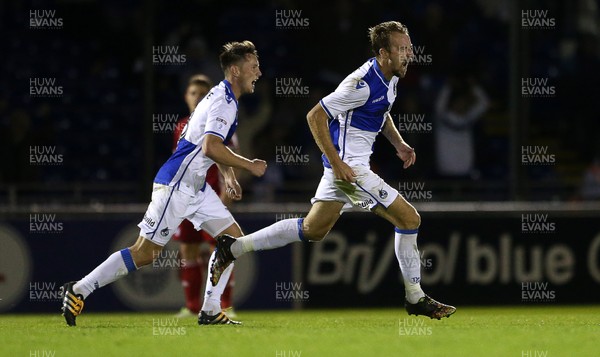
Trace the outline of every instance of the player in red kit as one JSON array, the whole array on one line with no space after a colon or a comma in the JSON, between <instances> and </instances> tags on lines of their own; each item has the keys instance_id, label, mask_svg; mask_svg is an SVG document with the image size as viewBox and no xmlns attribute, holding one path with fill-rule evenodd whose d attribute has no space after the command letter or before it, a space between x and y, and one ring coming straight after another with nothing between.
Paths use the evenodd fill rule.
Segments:
<instances>
[{"instance_id":1,"label":"player in red kit","mask_svg":"<svg viewBox=\"0 0 600 357\"><path fill-rule=\"evenodd\" d=\"M203 230L197 231L189 220L183 220L173 235L174 240L180 242L180 255L184 262L180 272L180 277L184 292L186 304L175 316L179 318L196 317L202 305L201 291L203 291L202 286L206 279L208 261L215 244L214 238ZM198 102L209 92L213 85L207 76L200 74L191 77L184 96L185 101L191 113L195 108ZM213 165L208 171L206 181L214 190L227 207L233 201L226 195L222 194L222 183L217 166ZM221 304L224 312L231 318L235 317L232 308L232 296L233 274L222 296ZM186 116L177 122L173 135L173 150L174 152L182 132L190 117ZM233 136L231 146L237 147L237 135Z\"/></svg>"}]
</instances>

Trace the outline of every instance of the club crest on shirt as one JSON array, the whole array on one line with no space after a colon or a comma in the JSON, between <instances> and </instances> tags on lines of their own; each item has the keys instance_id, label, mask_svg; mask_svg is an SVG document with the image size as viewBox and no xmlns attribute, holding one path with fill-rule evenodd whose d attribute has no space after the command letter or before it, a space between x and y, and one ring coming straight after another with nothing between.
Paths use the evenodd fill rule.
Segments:
<instances>
[{"instance_id":1,"label":"club crest on shirt","mask_svg":"<svg viewBox=\"0 0 600 357\"><path fill-rule=\"evenodd\" d=\"M388 197L388 193L384 189L380 189L382 190L379 190L379 197L382 199L386 199Z\"/></svg>"},{"instance_id":2,"label":"club crest on shirt","mask_svg":"<svg viewBox=\"0 0 600 357\"><path fill-rule=\"evenodd\" d=\"M356 86L356 89L360 89L366 87L366 83L363 79L359 80Z\"/></svg>"},{"instance_id":3,"label":"club crest on shirt","mask_svg":"<svg viewBox=\"0 0 600 357\"><path fill-rule=\"evenodd\" d=\"M169 228L165 228L160 231L161 236L165 237L168 236L169 232Z\"/></svg>"}]
</instances>

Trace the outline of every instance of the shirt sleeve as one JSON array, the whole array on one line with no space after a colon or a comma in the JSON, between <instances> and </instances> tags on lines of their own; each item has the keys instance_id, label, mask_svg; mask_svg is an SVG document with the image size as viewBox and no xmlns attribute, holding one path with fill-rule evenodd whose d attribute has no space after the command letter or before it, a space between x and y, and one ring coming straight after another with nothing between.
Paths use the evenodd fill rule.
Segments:
<instances>
[{"instance_id":1,"label":"shirt sleeve","mask_svg":"<svg viewBox=\"0 0 600 357\"><path fill-rule=\"evenodd\" d=\"M204 133L214 135L220 137L223 141L228 136L229 131L235 120L236 111L234 103L228 103L223 99L214 103L208 114Z\"/></svg>"},{"instance_id":2,"label":"shirt sleeve","mask_svg":"<svg viewBox=\"0 0 600 357\"><path fill-rule=\"evenodd\" d=\"M370 92L368 84L363 80L359 78L355 78L347 77L336 89L336 90L322 99L320 103L330 119L335 119L339 114L359 107L365 104L369 98Z\"/></svg>"}]
</instances>

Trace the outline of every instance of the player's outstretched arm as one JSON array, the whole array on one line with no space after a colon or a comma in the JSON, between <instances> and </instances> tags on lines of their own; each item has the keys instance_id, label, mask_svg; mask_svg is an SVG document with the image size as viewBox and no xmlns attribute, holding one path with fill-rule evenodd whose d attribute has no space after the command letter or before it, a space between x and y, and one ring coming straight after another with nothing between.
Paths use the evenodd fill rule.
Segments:
<instances>
[{"instance_id":1,"label":"player's outstretched arm","mask_svg":"<svg viewBox=\"0 0 600 357\"><path fill-rule=\"evenodd\" d=\"M332 167L336 179L340 179L349 182L354 182L356 174L353 171L348 165L341 160L335 148L330 136L327 124L328 116L320 104L316 104L307 115L308 124L314 139L320 150L324 153Z\"/></svg>"},{"instance_id":2,"label":"player's outstretched arm","mask_svg":"<svg viewBox=\"0 0 600 357\"><path fill-rule=\"evenodd\" d=\"M408 168L416 162L416 154L413 148L408 145L403 139L401 135L394 124L390 114L388 113L386 116L386 121L382 131L383 135L387 138L397 151L397 155L404 163L403 168Z\"/></svg>"},{"instance_id":3,"label":"player's outstretched arm","mask_svg":"<svg viewBox=\"0 0 600 357\"><path fill-rule=\"evenodd\" d=\"M251 160L235 153L224 144L222 139L218 136L210 134L206 134L202 144L202 149L205 155L217 163L223 165L247 170L255 176L259 177L264 175L267 165L264 160L256 159Z\"/></svg>"}]
</instances>

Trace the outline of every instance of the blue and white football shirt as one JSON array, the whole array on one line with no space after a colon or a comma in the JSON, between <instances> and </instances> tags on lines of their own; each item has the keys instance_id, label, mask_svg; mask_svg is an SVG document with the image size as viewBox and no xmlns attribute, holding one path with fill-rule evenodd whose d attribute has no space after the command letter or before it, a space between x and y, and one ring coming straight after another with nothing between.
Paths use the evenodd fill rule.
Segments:
<instances>
[{"instance_id":1,"label":"blue and white football shirt","mask_svg":"<svg viewBox=\"0 0 600 357\"><path fill-rule=\"evenodd\" d=\"M333 143L338 152L341 159L350 166L369 166L369 162L376 136L381 130L385 122L386 115L390 111L396 97L396 86L399 78L395 76L389 81L385 79L375 58L371 58L359 68L345 78L334 92L323 98L320 103L330 119L328 124ZM324 154L322 155L324 167L332 168Z\"/></svg>"},{"instance_id":2,"label":"blue and white football shirt","mask_svg":"<svg viewBox=\"0 0 600 357\"><path fill-rule=\"evenodd\" d=\"M215 163L202 152L202 144L206 135L214 135L220 137L227 146L237 127L237 116L238 104L228 80L223 80L216 86L200 101L192 114L188 123L184 129L175 151L160 169L153 182L160 184L177 187L180 191L193 195L204 189L207 170Z\"/></svg>"}]
</instances>

